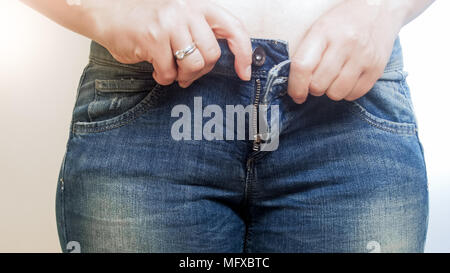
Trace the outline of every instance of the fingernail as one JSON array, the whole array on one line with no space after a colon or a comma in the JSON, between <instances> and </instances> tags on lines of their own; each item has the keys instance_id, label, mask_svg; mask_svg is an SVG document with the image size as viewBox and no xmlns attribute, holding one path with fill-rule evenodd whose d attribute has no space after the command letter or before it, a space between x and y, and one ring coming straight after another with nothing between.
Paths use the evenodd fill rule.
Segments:
<instances>
[{"instance_id":1,"label":"fingernail","mask_svg":"<svg viewBox=\"0 0 450 273\"><path fill-rule=\"evenodd\" d=\"M179 82L180 87L185 88L189 87L192 82L193 81L182 81L184 82Z\"/></svg>"},{"instance_id":2,"label":"fingernail","mask_svg":"<svg viewBox=\"0 0 450 273\"><path fill-rule=\"evenodd\" d=\"M297 104L304 104L302 103L306 102L307 97L292 97L293 101Z\"/></svg>"}]
</instances>

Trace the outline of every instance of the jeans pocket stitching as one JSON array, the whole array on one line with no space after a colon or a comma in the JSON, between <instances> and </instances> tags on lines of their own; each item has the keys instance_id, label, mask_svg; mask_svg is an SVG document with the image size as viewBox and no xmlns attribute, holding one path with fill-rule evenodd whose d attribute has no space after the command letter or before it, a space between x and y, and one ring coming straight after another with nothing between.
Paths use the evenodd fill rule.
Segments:
<instances>
[{"instance_id":1,"label":"jeans pocket stitching","mask_svg":"<svg viewBox=\"0 0 450 273\"><path fill-rule=\"evenodd\" d=\"M377 128L388 132L400 134L414 135L417 131L417 126L413 123L405 123L395 122L380 118L374 115L369 112L362 106L357 102L351 100L349 109L353 112L357 114L362 120L366 122L370 125Z\"/></svg>"},{"instance_id":2,"label":"jeans pocket stitching","mask_svg":"<svg viewBox=\"0 0 450 273\"><path fill-rule=\"evenodd\" d=\"M107 131L124 126L136 119L147 112L154 105L154 101L158 98L158 94L162 87L160 84L156 84L142 100L132 108L117 116L109 119L95 122L78 122L74 123L73 130L73 134L93 133L97 133Z\"/></svg>"}]
</instances>

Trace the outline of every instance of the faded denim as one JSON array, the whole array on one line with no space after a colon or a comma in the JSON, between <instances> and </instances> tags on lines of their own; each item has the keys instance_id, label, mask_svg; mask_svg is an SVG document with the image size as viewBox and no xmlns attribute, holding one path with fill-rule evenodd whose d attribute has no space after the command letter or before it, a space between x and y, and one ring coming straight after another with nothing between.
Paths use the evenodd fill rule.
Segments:
<instances>
[{"instance_id":1,"label":"faded denim","mask_svg":"<svg viewBox=\"0 0 450 273\"><path fill-rule=\"evenodd\" d=\"M152 79L153 66L148 63L129 65L119 63L101 46L92 41L90 59L82 75L77 94L66 152L61 167L57 189L56 210L58 229L62 250L66 251L68 242L78 242L82 252L405 252L423 252L428 220L428 192L426 170L417 124L403 66L401 47L397 39L390 61L383 75L368 94L353 102L343 101L335 102L325 97L309 97L304 105L296 105L286 93L289 70L288 44L279 40L252 39L253 48L262 47L267 54L264 66L253 66L252 81L241 81L234 71L234 58L224 40L218 40L223 52L213 71L200 79L187 89L182 89L175 83L169 86L161 86ZM173 140L170 133L175 118L170 116L174 105L185 104L193 109L194 97L201 97L204 105L218 105L223 109L228 105L253 105L258 82L266 103L280 105L280 132L278 149L269 152L254 150L254 140Z\"/></svg>"}]
</instances>

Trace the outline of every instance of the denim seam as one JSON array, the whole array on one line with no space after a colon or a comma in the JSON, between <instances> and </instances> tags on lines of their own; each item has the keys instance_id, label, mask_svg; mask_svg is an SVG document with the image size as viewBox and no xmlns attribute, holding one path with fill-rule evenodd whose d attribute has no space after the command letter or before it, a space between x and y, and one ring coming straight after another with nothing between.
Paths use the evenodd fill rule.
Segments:
<instances>
[{"instance_id":1,"label":"denim seam","mask_svg":"<svg viewBox=\"0 0 450 273\"><path fill-rule=\"evenodd\" d=\"M252 76L259 77L267 77L267 75L268 71L266 70L258 70L254 72L252 72Z\"/></svg>"},{"instance_id":2,"label":"denim seam","mask_svg":"<svg viewBox=\"0 0 450 273\"><path fill-rule=\"evenodd\" d=\"M409 107L413 116L414 120L417 130L419 130L418 120L417 119L414 106L412 102L412 98L411 97L409 88L405 77L400 83L400 85L402 89L402 95L403 93L407 101Z\"/></svg>"},{"instance_id":3,"label":"denim seam","mask_svg":"<svg viewBox=\"0 0 450 273\"><path fill-rule=\"evenodd\" d=\"M70 142L73 135L75 122L74 121L74 117L73 113L75 112L76 102L72 110L72 116L69 129L69 137L68 141L66 145L66 150L64 154L61 170L61 176L60 201L60 214L62 223L61 224L64 245L67 246L68 240L67 228L66 217L66 201L65 194L66 190L64 184L67 184L66 177L66 162L68 157L70 146ZM83 70L77 89L76 100L74 101L78 101L81 92L80 91L85 80L88 68L93 64L89 61ZM63 248L62 251L65 252L68 250Z\"/></svg>"},{"instance_id":4,"label":"denim seam","mask_svg":"<svg viewBox=\"0 0 450 273\"><path fill-rule=\"evenodd\" d=\"M251 217L248 206L249 206L251 194L251 184L255 179L255 161L251 158L250 157L249 162L247 168L247 172L245 181L244 198L244 206L247 211L246 212L246 229L244 237L243 248L244 253L248 250L248 246L250 241L251 225Z\"/></svg>"},{"instance_id":5,"label":"denim seam","mask_svg":"<svg viewBox=\"0 0 450 273\"><path fill-rule=\"evenodd\" d=\"M149 90L145 87L157 83L152 79L138 79L130 78L132 79L111 80L107 80L95 79L95 83L94 86L96 91L102 93L113 93L117 92L130 93L135 93ZM123 83L129 84L126 86L119 86L119 84L125 84ZM129 86L133 84L135 86Z\"/></svg>"},{"instance_id":6,"label":"denim seam","mask_svg":"<svg viewBox=\"0 0 450 273\"><path fill-rule=\"evenodd\" d=\"M417 131L415 135L417 140L417 141L420 148L421 153L422 157L422 163L424 164L425 174L427 180L428 182L428 177L426 165L425 155L424 148L419 137L419 135ZM428 186L429 187L428 183L427 182L427 190L429 190Z\"/></svg>"},{"instance_id":7,"label":"denim seam","mask_svg":"<svg viewBox=\"0 0 450 273\"><path fill-rule=\"evenodd\" d=\"M204 75L204 76L213 75L217 75L240 79L236 73L235 71L226 69L220 69L213 68L209 73ZM266 78L267 76L267 72L269 71L263 70L257 70L253 69L252 72L252 77L259 77Z\"/></svg>"},{"instance_id":8,"label":"denim seam","mask_svg":"<svg viewBox=\"0 0 450 273\"><path fill-rule=\"evenodd\" d=\"M426 186L427 210L426 223L426 227L422 236L425 238L424 243L424 244L422 247L422 252L424 247L426 243L426 239L428 231L429 221L430 217L429 206L430 208L429 199L429 185L428 174L426 164L425 156L424 152L424 148L421 142L417 131L416 136L416 137L422 156L422 161L424 166L425 174L425 178L427 182Z\"/></svg>"},{"instance_id":9,"label":"denim seam","mask_svg":"<svg viewBox=\"0 0 450 273\"><path fill-rule=\"evenodd\" d=\"M159 97L159 92L163 86L157 84L149 93L144 99L135 106L129 110L116 117L109 119L101 121L95 122L79 122L74 124L73 129L73 133L77 134L88 133L97 133L111 130L117 128L121 127L131 122L150 110L154 105L153 101Z\"/></svg>"},{"instance_id":10,"label":"denim seam","mask_svg":"<svg viewBox=\"0 0 450 273\"><path fill-rule=\"evenodd\" d=\"M83 70L77 89L76 100L75 98L75 103L72 110L72 116L70 124L70 132L73 132L74 120L74 114L76 106L76 102L80 99L79 98L81 92L80 91L85 79L87 73L87 69L91 66L91 62L88 62L88 63Z\"/></svg>"},{"instance_id":11,"label":"denim seam","mask_svg":"<svg viewBox=\"0 0 450 273\"><path fill-rule=\"evenodd\" d=\"M61 209L60 214L62 223L61 224L62 231L63 235L63 241L66 246L68 242L68 240L66 220L65 195L65 191L66 175L65 176L66 168L66 164L67 156L69 149L69 142L67 145L62 164L61 175L60 180L61 178L60 193L60 205Z\"/></svg>"},{"instance_id":12,"label":"denim seam","mask_svg":"<svg viewBox=\"0 0 450 273\"><path fill-rule=\"evenodd\" d=\"M357 114L362 119L371 125L377 128L388 132L400 134L414 135L417 131L415 124L411 123L412 124L404 123L397 123L379 118L370 113L362 107L358 102L352 101L353 108L351 106L350 110Z\"/></svg>"},{"instance_id":13,"label":"denim seam","mask_svg":"<svg viewBox=\"0 0 450 273\"><path fill-rule=\"evenodd\" d=\"M90 57L90 61L95 64L103 66L112 66L127 69L131 71L145 73L152 72L155 70L149 69L140 68L130 65L128 65L114 62L99 58L100 57ZM210 73L214 75L219 75L231 77L237 77L237 74L233 71L226 71L214 70L214 67L213 69ZM252 76L262 77L266 77L267 71L265 70L260 70L252 72Z\"/></svg>"},{"instance_id":14,"label":"denim seam","mask_svg":"<svg viewBox=\"0 0 450 273\"><path fill-rule=\"evenodd\" d=\"M108 65L122 68L131 70L137 72L152 72L155 70L151 69L147 69L139 67L134 66L132 65L122 64L118 62L115 62L104 59L97 57L92 57L92 56L88 59L90 59L90 61L98 65L102 65L103 66Z\"/></svg>"},{"instance_id":15,"label":"denim seam","mask_svg":"<svg viewBox=\"0 0 450 273\"><path fill-rule=\"evenodd\" d=\"M402 94L408 101L408 104L410 98L407 94L406 80L404 79L403 78L400 82L400 84L401 90L400 90ZM411 106L411 104L408 105Z\"/></svg>"},{"instance_id":16,"label":"denim seam","mask_svg":"<svg viewBox=\"0 0 450 273\"><path fill-rule=\"evenodd\" d=\"M267 42L277 45L280 43L287 46L288 44L288 42L284 40L278 39L274 39L258 38L250 38L252 42L257 42L255 43L262 42Z\"/></svg>"},{"instance_id":17,"label":"denim seam","mask_svg":"<svg viewBox=\"0 0 450 273\"><path fill-rule=\"evenodd\" d=\"M404 65L402 64L404 63L396 63L392 64L387 64L383 73L385 73L394 72L399 70L403 70Z\"/></svg>"}]
</instances>

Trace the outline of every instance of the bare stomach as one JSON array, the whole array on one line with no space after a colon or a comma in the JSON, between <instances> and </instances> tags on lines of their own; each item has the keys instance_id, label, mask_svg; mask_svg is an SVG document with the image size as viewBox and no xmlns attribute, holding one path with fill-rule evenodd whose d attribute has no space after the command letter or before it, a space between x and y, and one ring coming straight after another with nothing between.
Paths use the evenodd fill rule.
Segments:
<instances>
[{"instance_id":1,"label":"bare stomach","mask_svg":"<svg viewBox=\"0 0 450 273\"><path fill-rule=\"evenodd\" d=\"M343 0L211 0L229 11L243 22L251 37L256 38L277 39L289 42L289 52L291 57L302 37L311 26L318 18Z\"/></svg>"}]
</instances>

